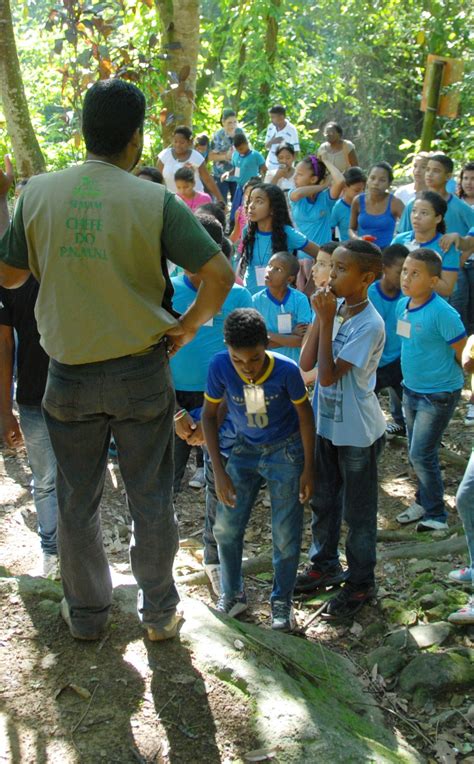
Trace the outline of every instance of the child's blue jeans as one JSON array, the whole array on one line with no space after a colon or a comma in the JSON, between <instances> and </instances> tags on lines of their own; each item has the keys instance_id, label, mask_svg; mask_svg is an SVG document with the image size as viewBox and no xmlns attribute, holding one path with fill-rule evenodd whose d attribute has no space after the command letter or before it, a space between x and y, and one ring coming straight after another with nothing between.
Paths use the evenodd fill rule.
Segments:
<instances>
[{"instance_id":1,"label":"child's blue jeans","mask_svg":"<svg viewBox=\"0 0 474 764\"><path fill-rule=\"evenodd\" d=\"M470 567L474 570L474 451L471 456L461 483L458 489L456 497L456 507L462 521L466 537L470 558ZM474 574L473 576L473 589L474 587Z\"/></svg>"},{"instance_id":2,"label":"child's blue jeans","mask_svg":"<svg viewBox=\"0 0 474 764\"><path fill-rule=\"evenodd\" d=\"M421 394L404 387L403 396L403 407L406 421L409 451L409 459L417 478L416 502L422 506L425 512L424 519L433 519L440 522L445 522L448 516L444 502L444 489L439 462L439 449L443 434L452 416L460 397L461 391Z\"/></svg>"},{"instance_id":3,"label":"child's blue jeans","mask_svg":"<svg viewBox=\"0 0 474 764\"><path fill-rule=\"evenodd\" d=\"M369 447L345 446L336 446L328 439L318 435L316 441L315 463L316 483L314 497L310 500L313 513L312 528L313 541L309 554L313 568L325 572L335 568L339 565L338 547L342 519L347 523L346 555L348 564L348 583L355 588L370 589L375 585L374 571L376 562L376 551L378 475L377 463L385 442L384 434Z\"/></svg>"},{"instance_id":4,"label":"child's blue jeans","mask_svg":"<svg viewBox=\"0 0 474 764\"><path fill-rule=\"evenodd\" d=\"M303 514L303 507L299 500L299 482L304 464L304 452L299 432L282 441L254 446L240 435L237 439L225 468L233 483L236 494L236 504L233 508L218 502L214 534L218 544L222 590L227 599L231 599L244 590L241 568L244 533L263 478L267 483L271 501L271 515L274 577L271 601L280 600L291 603L300 555Z\"/></svg>"}]
</instances>

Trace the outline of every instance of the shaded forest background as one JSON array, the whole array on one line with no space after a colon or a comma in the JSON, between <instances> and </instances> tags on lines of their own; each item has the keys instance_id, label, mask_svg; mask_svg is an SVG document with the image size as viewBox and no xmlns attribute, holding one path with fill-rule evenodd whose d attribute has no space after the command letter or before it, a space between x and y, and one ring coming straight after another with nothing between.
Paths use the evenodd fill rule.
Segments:
<instances>
[{"instance_id":1,"label":"shaded forest background","mask_svg":"<svg viewBox=\"0 0 474 764\"><path fill-rule=\"evenodd\" d=\"M85 89L98 78L120 76L137 83L146 93L148 105L144 159L151 164L177 124L190 123L196 132L215 132L223 106L235 107L241 123L257 148L262 148L268 108L274 102L286 104L290 120L299 128L303 151L321 143L323 123L331 119L342 124L346 136L355 142L362 165L383 158L398 165L400 174L416 147L423 116L419 109L427 53L464 59L465 69L462 85L458 119L438 118L434 145L461 162L474 156L474 76L472 34L474 12L471 0L321 0L317 5L309 0L139 0L60 0L16 0L10 9L8 0L0 0L0 37L11 20L20 64L2 50L0 66L0 96L4 111L0 115L0 153L11 150L12 132L11 102L19 95L7 77L21 72L29 114L17 110L18 121L30 120L47 169L57 169L84 157L80 131L80 108Z\"/></svg>"}]
</instances>

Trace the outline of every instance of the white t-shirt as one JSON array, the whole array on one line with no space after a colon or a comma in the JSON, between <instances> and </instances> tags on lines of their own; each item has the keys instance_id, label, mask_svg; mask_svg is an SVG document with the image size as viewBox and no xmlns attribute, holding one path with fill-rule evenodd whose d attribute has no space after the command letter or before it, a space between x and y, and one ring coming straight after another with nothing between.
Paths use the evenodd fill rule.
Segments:
<instances>
[{"instance_id":1,"label":"white t-shirt","mask_svg":"<svg viewBox=\"0 0 474 764\"><path fill-rule=\"evenodd\" d=\"M158 157L163 164L163 176L168 190L176 193L177 190L174 179L175 172L188 164L192 164L197 168L205 161L203 155L193 149L188 159L180 161L174 157L171 147L160 151ZM204 191L204 187L200 178L199 171L195 169L195 191Z\"/></svg>"},{"instance_id":2,"label":"white t-shirt","mask_svg":"<svg viewBox=\"0 0 474 764\"><path fill-rule=\"evenodd\" d=\"M415 185L414 183L410 183L399 187L395 190L394 194L397 198L401 200L405 206L416 196Z\"/></svg>"},{"instance_id":3,"label":"white t-shirt","mask_svg":"<svg viewBox=\"0 0 474 764\"><path fill-rule=\"evenodd\" d=\"M298 135L295 127L287 120L284 126L280 131L272 122L268 127L265 138L265 144L276 137L281 137L283 142L292 144L296 152L300 150ZM266 161L266 165L268 169L278 169L279 162L275 152L278 148L280 144L275 144L270 147Z\"/></svg>"}]
</instances>

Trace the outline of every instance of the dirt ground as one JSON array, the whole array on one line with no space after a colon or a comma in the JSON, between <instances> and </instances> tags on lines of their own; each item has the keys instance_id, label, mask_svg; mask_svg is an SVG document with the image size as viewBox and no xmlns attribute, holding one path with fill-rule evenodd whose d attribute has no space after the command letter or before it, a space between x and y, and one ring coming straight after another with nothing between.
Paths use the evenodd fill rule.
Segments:
<instances>
[{"instance_id":1,"label":"dirt ground","mask_svg":"<svg viewBox=\"0 0 474 764\"><path fill-rule=\"evenodd\" d=\"M243 760L245 753L260 746L248 722L246 709L237 695L215 677L201 675L193 665L193 655L176 640L158 645L145 641L137 620L113 607L111 628L100 643L79 643L72 640L49 597L13 592L6 585L1 591L2 624L0 642L0 762L72 764L155 762L222 764ZM30 492L30 475L24 450L17 453L6 450L0 453L1 522L0 527L1 562L8 576L38 573L39 551L34 508ZM432 762L474 761L469 750L469 698L449 697L433 700L431 706L420 711L402 702L387 714L388 723L401 729L407 739ZM130 529L122 484L116 462L110 461L102 507L103 529L111 567L118 581L129 582L128 548ZM316 618L305 630L305 637L349 656L362 667L364 653L380 644L380 634L359 639L371 623L384 624L384 616L376 603L358 613L355 624L332 626ZM379 529L399 530L394 516L413 499L414 491L404 447L388 445L381 462ZM204 493L186 487L177 500L181 538L200 539L204 515ZM253 514L246 538L246 556L251 557L271 548L269 510L262 497ZM246 619L269 628L269 576L252 576L246 581L250 607ZM456 413L445 438L446 447L468 458L473 435L463 424L465 404ZM378 583L385 594L407 586L407 560L394 561L378 566ZM445 470L446 498L451 509L449 523L458 523L453 500L463 469L448 465ZM199 550L182 549L177 557L177 575L200 570ZM186 594L212 604L212 597L208 586L183 587ZM374 681L360 668L362 679L380 697L397 689ZM304 626L315 611L314 606L299 602L296 612L299 626ZM473 630L459 629L449 643L472 647ZM435 748L442 729L463 747ZM310 518L308 511L303 550L308 549ZM454 567L467 561L459 556L446 558ZM440 727L439 720L443 713L447 721Z\"/></svg>"}]
</instances>

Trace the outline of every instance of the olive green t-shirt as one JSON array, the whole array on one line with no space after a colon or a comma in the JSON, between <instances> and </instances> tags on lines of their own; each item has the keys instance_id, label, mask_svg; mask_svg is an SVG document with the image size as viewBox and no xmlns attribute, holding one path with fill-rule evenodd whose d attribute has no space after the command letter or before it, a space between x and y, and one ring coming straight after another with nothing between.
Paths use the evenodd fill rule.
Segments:
<instances>
[{"instance_id":1,"label":"olive green t-shirt","mask_svg":"<svg viewBox=\"0 0 474 764\"><path fill-rule=\"evenodd\" d=\"M187 207L162 186L141 180L113 165L99 161L87 161L81 165L59 172L34 177L29 182L19 200L11 226L0 242L0 259L11 266L30 270L41 284L35 310L42 345L49 356L62 363L73 365L100 361L140 352L156 343L177 320L162 306L165 283L160 260L162 256L194 273L220 250Z\"/></svg>"}]
</instances>

